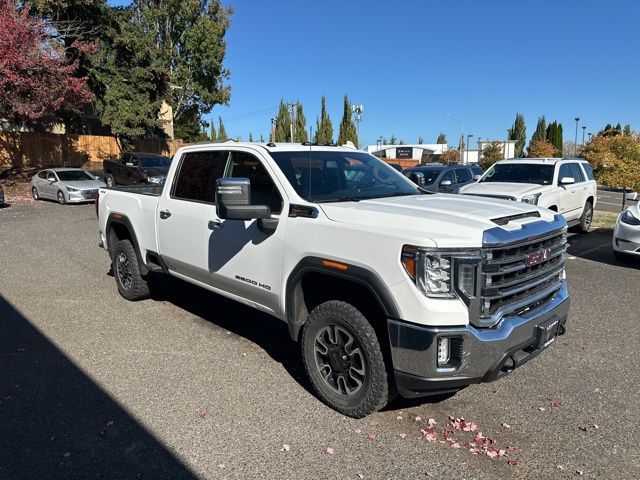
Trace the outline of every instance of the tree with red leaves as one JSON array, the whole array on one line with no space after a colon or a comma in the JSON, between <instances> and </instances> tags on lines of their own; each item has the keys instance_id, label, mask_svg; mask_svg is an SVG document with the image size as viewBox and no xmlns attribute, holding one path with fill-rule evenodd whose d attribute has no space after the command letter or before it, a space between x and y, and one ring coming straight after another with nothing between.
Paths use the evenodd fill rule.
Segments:
<instances>
[{"instance_id":1,"label":"tree with red leaves","mask_svg":"<svg viewBox=\"0 0 640 480\"><path fill-rule=\"evenodd\" d=\"M38 121L50 121L58 119L62 110L78 108L90 101L92 96L87 87L87 79L74 76L78 66L78 61L68 62L61 45L49 36L47 27L44 22L30 15L28 8L21 2L14 0L0 0L0 117L18 123L32 123Z\"/></svg>"}]
</instances>

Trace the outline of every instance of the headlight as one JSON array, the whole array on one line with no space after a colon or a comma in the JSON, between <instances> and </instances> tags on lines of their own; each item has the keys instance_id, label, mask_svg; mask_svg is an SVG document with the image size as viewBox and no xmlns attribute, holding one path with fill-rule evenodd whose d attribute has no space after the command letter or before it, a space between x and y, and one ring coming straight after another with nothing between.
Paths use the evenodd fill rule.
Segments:
<instances>
[{"instance_id":1,"label":"headlight","mask_svg":"<svg viewBox=\"0 0 640 480\"><path fill-rule=\"evenodd\" d=\"M79 190L79 189L67 186L66 188L68 192L78 192Z\"/></svg>"},{"instance_id":2,"label":"headlight","mask_svg":"<svg viewBox=\"0 0 640 480\"><path fill-rule=\"evenodd\" d=\"M418 288L425 296L439 298L455 298L458 291L467 297L474 297L476 278L476 261L479 257L479 251L441 251L421 248L408 245L403 248L401 259L403 266Z\"/></svg>"},{"instance_id":3,"label":"headlight","mask_svg":"<svg viewBox=\"0 0 640 480\"><path fill-rule=\"evenodd\" d=\"M526 203L536 205L538 204L538 200L541 195L541 193L538 193L534 194L523 196L520 201L523 203Z\"/></svg>"},{"instance_id":4,"label":"headlight","mask_svg":"<svg viewBox=\"0 0 640 480\"><path fill-rule=\"evenodd\" d=\"M640 219L639 219L632 214L630 210L625 210L620 219L622 223L623 223L636 226L640 224Z\"/></svg>"},{"instance_id":5,"label":"headlight","mask_svg":"<svg viewBox=\"0 0 640 480\"><path fill-rule=\"evenodd\" d=\"M158 184L160 184L164 182L165 181L165 177L147 177L147 181L151 183Z\"/></svg>"}]
</instances>

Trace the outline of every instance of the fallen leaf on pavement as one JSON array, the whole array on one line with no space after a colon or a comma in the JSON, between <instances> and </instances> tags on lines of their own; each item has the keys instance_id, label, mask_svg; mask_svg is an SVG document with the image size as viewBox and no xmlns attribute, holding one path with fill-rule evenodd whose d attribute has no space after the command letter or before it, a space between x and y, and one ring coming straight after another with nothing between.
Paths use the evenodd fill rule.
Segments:
<instances>
[{"instance_id":1,"label":"fallen leaf on pavement","mask_svg":"<svg viewBox=\"0 0 640 480\"><path fill-rule=\"evenodd\" d=\"M510 429L511 427L510 425L506 423L502 423L501 426L506 429Z\"/></svg>"},{"instance_id":2,"label":"fallen leaf on pavement","mask_svg":"<svg viewBox=\"0 0 640 480\"><path fill-rule=\"evenodd\" d=\"M538 409L539 411L544 412L546 411L545 407L539 406Z\"/></svg>"},{"instance_id":3,"label":"fallen leaf on pavement","mask_svg":"<svg viewBox=\"0 0 640 480\"><path fill-rule=\"evenodd\" d=\"M460 444L458 442L454 442L450 444L451 448L457 449L461 448Z\"/></svg>"},{"instance_id":4,"label":"fallen leaf on pavement","mask_svg":"<svg viewBox=\"0 0 640 480\"><path fill-rule=\"evenodd\" d=\"M356 474L359 479L363 479L364 477L365 476L359 473Z\"/></svg>"},{"instance_id":5,"label":"fallen leaf on pavement","mask_svg":"<svg viewBox=\"0 0 640 480\"><path fill-rule=\"evenodd\" d=\"M561 471L565 469L564 468L562 465L558 464L555 467L556 469Z\"/></svg>"},{"instance_id":6,"label":"fallen leaf on pavement","mask_svg":"<svg viewBox=\"0 0 640 480\"><path fill-rule=\"evenodd\" d=\"M513 445L508 445L507 448L508 451L513 452L517 451L517 447L511 446Z\"/></svg>"},{"instance_id":7,"label":"fallen leaf on pavement","mask_svg":"<svg viewBox=\"0 0 640 480\"><path fill-rule=\"evenodd\" d=\"M287 453L290 449L290 445L286 444L283 444L281 450L282 451L286 451Z\"/></svg>"},{"instance_id":8,"label":"fallen leaf on pavement","mask_svg":"<svg viewBox=\"0 0 640 480\"><path fill-rule=\"evenodd\" d=\"M329 455L333 455L335 453L334 449L330 447L326 447L324 451L325 454Z\"/></svg>"},{"instance_id":9,"label":"fallen leaf on pavement","mask_svg":"<svg viewBox=\"0 0 640 480\"><path fill-rule=\"evenodd\" d=\"M422 418L420 416L416 416L415 419L416 422L418 422L422 421Z\"/></svg>"},{"instance_id":10,"label":"fallen leaf on pavement","mask_svg":"<svg viewBox=\"0 0 640 480\"><path fill-rule=\"evenodd\" d=\"M435 420L436 419L430 418L429 417L427 424L428 422L428 426L431 427L435 426L437 424Z\"/></svg>"},{"instance_id":11,"label":"fallen leaf on pavement","mask_svg":"<svg viewBox=\"0 0 640 480\"><path fill-rule=\"evenodd\" d=\"M485 454L491 458L496 458L498 455L496 451L492 450L488 450Z\"/></svg>"},{"instance_id":12,"label":"fallen leaf on pavement","mask_svg":"<svg viewBox=\"0 0 640 480\"><path fill-rule=\"evenodd\" d=\"M560 407L560 403L556 401L551 401L550 404L551 407L554 408L558 408Z\"/></svg>"},{"instance_id":13,"label":"fallen leaf on pavement","mask_svg":"<svg viewBox=\"0 0 640 480\"><path fill-rule=\"evenodd\" d=\"M373 441L376 439L376 435L372 434L370 434L367 436L368 440Z\"/></svg>"},{"instance_id":14,"label":"fallen leaf on pavement","mask_svg":"<svg viewBox=\"0 0 640 480\"><path fill-rule=\"evenodd\" d=\"M403 417L399 415L395 418L400 421L403 420Z\"/></svg>"},{"instance_id":15,"label":"fallen leaf on pavement","mask_svg":"<svg viewBox=\"0 0 640 480\"><path fill-rule=\"evenodd\" d=\"M223 464L218 464L217 467L221 469L224 469L225 467L225 465Z\"/></svg>"},{"instance_id":16,"label":"fallen leaf on pavement","mask_svg":"<svg viewBox=\"0 0 640 480\"><path fill-rule=\"evenodd\" d=\"M581 426L577 427L582 431L585 432L587 432L588 428L585 426Z\"/></svg>"},{"instance_id":17,"label":"fallen leaf on pavement","mask_svg":"<svg viewBox=\"0 0 640 480\"><path fill-rule=\"evenodd\" d=\"M401 433L399 434L400 438L404 439L406 437L406 433Z\"/></svg>"},{"instance_id":18,"label":"fallen leaf on pavement","mask_svg":"<svg viewBox=\"0 0 640 480\"><path fill-rule=\"evenodd\" d=\"M436 441L437 439L437 434L435 433L428 433L424 436L427 441L432 443Z\"/></svg>"},{"instance_id":19,"label":"fallen leaf on pavement","mask_svg":"<svg viewBox=\"0 0 640 480\"><path fill-rule=\"evenodd\" d=\"M204 419L205 418L206 418L208 414L205 410L201 410L199 413L199 417Z\"/></svg>"},{"instance_id":20,"label":"fallen leaf on pavement","mask_svg":"<svg viewBox=\"0 0 640 480\"><path fill-rule=\"evenodd\" d=\"M584 475L584 471L578 469L577 471L576 469L576 474L580 476Z\"/></svg>"},{"instance_id":21,"label":"fallen leaf on pavement","mask_svg":"<svg viewBox=\"0 0 640 480\"><path fill-rule=\"evenodd\" d=\"M362 433L362 430L360 429L355 429L354 432L357 433Z\"/></svg>"},{"instance_id":22,"label":"fallen leaf on pavement","mask_svg":"<svg viewBox=\"0 0 640 480\"><path fill-rule=\"evenodd\" d=\"M518 465L518 460L510 460L506 463L510 466L513 466L514 467Z\"/></svg>"}]
</instances>

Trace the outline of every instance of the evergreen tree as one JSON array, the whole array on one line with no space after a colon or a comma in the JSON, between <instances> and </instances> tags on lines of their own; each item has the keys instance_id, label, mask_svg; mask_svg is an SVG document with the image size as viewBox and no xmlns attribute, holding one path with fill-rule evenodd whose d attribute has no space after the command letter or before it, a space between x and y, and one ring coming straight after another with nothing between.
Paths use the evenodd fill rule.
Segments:
<instances>
[{"instance_id":1,"label":"evergreen tree","mask_svg":"<svg viewBox=\"0 0 640 480\"><path fill-rule=\"evenodd\" d=\"M623 132L624 135L629 136L633 133L632 132L631 125L630 124L626 124L624 127Z\"/></svg>"},{"instance_id":2,"label":"evergreen tree","mask_svg":"<svg viewBox=\"0 0 640 480\"><path fill-rule=\"evenodd\" d=\"M441 131L437 138L436 143L437 144L446 144L447 142L447 140L445 134L442 132Z\"/></svg>"},{"instance_id":3,"label":"evergreen tree","mask_svg":"<svg viewBox=\"0 0 640 480\"><path fill-rule=\"evenodd\" d=\"M560 158L562 157L563 135L563 128L561 123L557 123L557 130L556 137L557 135L556 144L555 142L554 146L556 149L556 153L555 157Z\"/></svg>"},{"instance_id":4,"label":"evergreen tree","mask_svg":"<svg viewBox=\"0 0 640 480\"><path fill-rule=\"evenodd\" d=\"M418 140L418 144L423 144L424 142L424 140L422 136L419 136Z\"/></svg>"},{"instance_id":5,"label":"evergreen tree","mask_svg":"<svg viewBox=\"0 0 640 480\"><path fill-rule=\"evenodd\" d=\"M392 134L389 141L389 145L396 145L397 143L397 138Z\"/></svg>"},{"instance_id":6,"label":"evergreen tree","mask_svg":"<svg viewBox=\"0 0 640 480\"><path fill-rule=\"evenodd\" d=\"M262 134L260 136L260 142L263 143L264 143L264 138Z\"/></svg>"},{"instance_id":7,"label":"evergreen tree","mask_svg":"<svg viewBox=\"0 0 640 480\"><path fill-rule=\"evenodd\" d=\"M228 140L228 137L224 126L222 120L222 119L219 115L218 139L218 141L224 141Z\"/></svg>"},{"instance_id":8,"label":"evergreen tree","mask_svg":"<svg viewBox=\"0 0 640 480\"><path fill-rule=\"evenodd\" d=\"M402 139L400 139L399 144L400 145L406 145L405 141Z\"/></svg>"},{"instance_id":9,"label":"evergreen tree","mask_svg":"<svg viewBox=\"0 0 640 480\"><path fill-rule=\"evenodd\" d=\"M308 135L306 129L306 118L304 114L302 104L299 102L297 102L296 107L295 122L294 133L295 139L293 140L297 143L303 143L308 141Z\"/></svg>"},{"instance_id":10,"label":"evergreen tree","mask_svg":"<svg viewBox=\"0 0 640 480\"><path fill-rule=\"evenodd\" d=\"M459 143L458 150L461 151L465 149L465 143L463 134L461 134Z\"/></svg>"},{"instance_id":11,"label":"evergreen tree","mask_svg":"<svg viewBox=\"0 0 640 480\"><path fill-rule=\"evenodd\" d=\"M622 128L620 123L618 122L615 128L616 134L617 135L623 134L622 133Z\"/></svg>"},{"instance_id":12,"label":"evergreen tree","mask_svg":"<svg viewBox=\"0 0 640 480\"><path fill-rule=\"evenodd\" d=\"M209 140L214 142L218 140L218 137L214 122L212 121L210 124L210 131Z\"/></svg>"},{"instance_id":13,"label":"evergreen tree","mask_svg":"<svg viewBox=\"0 0 640 480\"><path fill-rule=\"evenodd\" d=\"M547 129L546 120L544 116L539 117L536 129L532 136L530 140L528 149L529 151L529 155L531 155L531 149L533 144L546 140L546 131Z\"/></svg>"},{"instance_id":14,"label":"evergreen tree","mask_svg":"<svg viewBox=\"0 0 640 480\"><path fill-rule=\"evenodd\" d=\"M558 158L562 156L563 146L563 142L562 125L554 121L548 125L546 134L546 138L553 146L555 152L553 156Z\"/></svg>"},{"instance_id":15,"label":"evergreen tree","mask_svg":"<svg viewBox=\"0 0 640 480\"><path fill-rule=\"evenodd\" d=\"M524 148L526 141L526 127L524 117L522 114L517 113L513 126L510 130L510 134L509 139L515 141L515 157L518 158L522 157L524 153Z\"/></svg>"},{"instance_id":16,"label":"evergreen tree","mask_svg":"<svg viewBox=\"0 0 640 480\"><path fill-rule=\"evenodd\" d=\"M278 113L276 117L275 132L274 142L291 142L291 120L290 113L288 109L287 104L282 99L279 106Z\"/></svg>"},{"instance_id":17,"label":"evergreen tree","mask_svg":"<svg viewBox=\"0 0 640 480\"><path fill-rule=\"evenodd\" d=\"M358 141L356 127L352 119L351 104L346 94L344 97L343 112L343 116L340 124L338 141L338 145L343 145L350 141L358 148Z\"/></svg>"},{"instance_id":18,"label":"evergreen tree","mask_svg":"<svg viewBox=\"0 0 640 480\"><path fill-rule=\"evenodd\" d=\"M389 143L387 138L383 138L382 143L382 145L388 145Z\"/></svg>"},{"instance_id":19,"label":"evergreen tree","mask_svg":"<svg viewBox=\"0 0 640 480\"><path fill-rule=\"evenodd\" d=\"M321 102L321 115L319 120L317 120L316 131L314 138L314 142L324 144L329 144L333 143L333 130L331 120L326 111L326 100L323 95Z\"/></svg>"},{"instance_id":20,"label":"evergreen tree","mask_svg":"<svg viewBox=\"0 0 640 480\"><path fill-rule=\"evenodd\" d=\"M253 138L252 134L250 131L248 141L251 142L255 141L253 139Z\"/></svg>"}]
</instances>

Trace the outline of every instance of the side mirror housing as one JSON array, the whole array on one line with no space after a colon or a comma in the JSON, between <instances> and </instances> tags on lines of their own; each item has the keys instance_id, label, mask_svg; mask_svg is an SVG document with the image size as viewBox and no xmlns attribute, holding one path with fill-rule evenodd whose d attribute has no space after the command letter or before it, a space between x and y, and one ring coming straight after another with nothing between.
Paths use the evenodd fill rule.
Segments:
<instances>
[{"instance_id":1,"label":"side mirror housing","mask_svg":"<svg viewBox=\"0 0 640 480\"><path fill-rule=\"evenodd\" d=\"M450 186L452 185L452 181L450 180L444 180L440 182L440 186Z\"/></svg>"},{"instance_id":2,"label":"side mirror housing","mask_svg":"<svg viewBox=\"0 0 640 480\"><path fill-rule=\"evenodd\" d=\"M568 185L573 184L575 183L575 179L572 177L562 177L560 181L560 184L563 185Z\"/></svg>"},{"instance_id":3,"label":"side mirror housing","mask_svg":"<svg viewBox=\"0 0 640 480\"><path fill-rule=\"evenodd\" d=\"M475 180L473 181L478 181L481 177L481 175L474 175L473 179Z\"/></svg>"},{"instance_id":4,"label":"side mirror housing","mask_svg":"<svg viewBox=\"0 0 640 480\"><path fill-rule=\"evenodd\" d=\"M219 218L233 220L242 220L263 219L270 218L271 214L269 205L251 205L251 197L250 180L247 178L221 178L216 181L216 191L215 195L216 207L216 212Z\"/></svg>"},{"instance_id":5,"label":"side mirror housing","mask_svg":"<svg viewBox=\"0 0 640 480\"><path fill-rule=\"evenodd\" d=\"M421 187L424 186L424 174L420 172L410 172L409 176L408 178L417 185Z\"/></svg>"}]
</instances>

